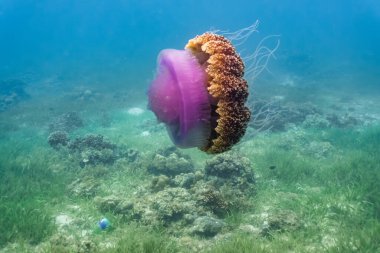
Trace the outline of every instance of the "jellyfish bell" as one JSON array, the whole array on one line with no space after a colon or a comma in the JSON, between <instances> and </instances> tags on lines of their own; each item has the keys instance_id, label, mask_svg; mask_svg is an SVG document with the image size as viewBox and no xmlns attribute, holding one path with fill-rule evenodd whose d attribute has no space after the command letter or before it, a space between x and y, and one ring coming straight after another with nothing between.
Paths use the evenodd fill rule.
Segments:
<instances>
[{"instance_id":1,"label":"jellyfish bell","mask_svg":"<svg viewBox=\"0 0 380 253\"><path fill-rule=\"evenodd\" d=\"M159 55L158 60L158 68L156 78L152 83L148 93L149 97L149 107L155 114L159 121L165 123L169 134L173 142L178 146L183 148L198 147L202 147L206 145L210 131L210 119L211 111L208 93L206 87L206 74L193 55L187 50L164 49Z\"/></svg>"},{"instance_id":2,"label":"jellyfish bell","mask_svg":"<svg viewBox=\"0 0 380 253\"><path fill-rule=\"evenodd\" d=\"M149 107L155 114L159 121L165 123L169 134L174 144L183 148L196 147L208 153L220 153L228 150L239 141L244 134L251 115L250 110L245 106L248 96L248 84L244 77L245 66L242 59L229 39L224 36L211 32L207 32L190 40L183 50L165 49L159 53L157 74L148 91ZM245 40L257 26L255 25L229 35L238 40ZM255 50L257 57L261 57L261 51ZM256 59L253 54L249 59ZM249 65L248 70L252 71Z\"/></svg>"}]
</instances>

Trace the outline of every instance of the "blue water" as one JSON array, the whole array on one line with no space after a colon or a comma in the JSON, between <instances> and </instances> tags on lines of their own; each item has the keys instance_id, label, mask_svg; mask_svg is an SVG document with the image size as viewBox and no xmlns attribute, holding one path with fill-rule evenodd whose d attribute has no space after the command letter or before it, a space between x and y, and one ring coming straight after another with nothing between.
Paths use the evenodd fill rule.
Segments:
<instances>
[{"instance_id":1,"label":"blue water","mask_svg":"<svg viewBox=\"0 0 380 253\"><path fill-rule=\"evenodd\" d=\"M380 63L380 4L375 0L353 1L245 1L241 0L229 1L180 1L146 1L128 0L101 1L47 0L38 1L26 0L1 0L0 5L0 75L4 78L13 76L30 71L59 74L63 76L90 75L96 78L111 78L120 85L147 87L154 71L157 54L162 48L183 48L188 39L205 31L216 29L234 31L248 26L257 20L260 20L259 33L253 36L258 39L268 35L281 35L281 45L276 54L280 58L285 55L296 55L295 60L300 60L302 64L289 64L289 62L280 62L280 68L297 72L302 75L303 70L302 61L305 57L312 59L319 69L327 65L336 65L349 62L351 73L353 64L367 71L379 71ZM255 43L245 45L249 51L255 49ZM375 85L374 81L367 85Z\"/></svg>"}]
</instances>

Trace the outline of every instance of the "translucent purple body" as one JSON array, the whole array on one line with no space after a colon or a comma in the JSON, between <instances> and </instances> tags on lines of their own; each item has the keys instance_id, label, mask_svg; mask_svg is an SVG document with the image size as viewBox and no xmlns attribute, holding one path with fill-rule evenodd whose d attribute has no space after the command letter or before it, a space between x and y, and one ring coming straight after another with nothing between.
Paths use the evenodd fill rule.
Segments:
<instances>
[{"instance_id":1,"label":"translucent purple body","mask_svg":"<svg viewBox=\"0 0 380 253\"><path fill-rule=\"evenodd\" d=\"M169 134L173 142L178 146L183 148L194 147L202 147L207 144L211 130L210 129L210 105L206 82L206 75L204 70L200 65L197 60L190 52L183 50L166 49L161 52L158 58L158 68L155 80L151 84L148 94L149 98L149 107L155 114L159 121L165 123Z\"/></svg>"}]
</instances>

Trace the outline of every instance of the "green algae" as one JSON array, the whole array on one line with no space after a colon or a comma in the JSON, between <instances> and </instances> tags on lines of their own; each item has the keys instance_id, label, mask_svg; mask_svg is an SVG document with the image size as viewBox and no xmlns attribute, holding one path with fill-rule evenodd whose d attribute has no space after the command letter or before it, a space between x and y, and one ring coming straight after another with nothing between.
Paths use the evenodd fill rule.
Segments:
<instances>
[{"instance_id":1,"label":"green algae","mask_svg":"<svg viewBox=\"0 0 380 253\"><path fill-rule=\"evenodd\" d=\"M251 140L244 140L236 148L242 156L246 157L252 162L256 180L255 192L249 197L250 204L246 208L230 211L222 218L227 225L227 232L212 238L205 238L201 236L181 237L168 233L168 229L159 225L148 226L132 221L124 215L96 207L95 198L70 195L70 184L78 179L90 176L100 184L95 196L105 197L114 193L126 199L138 192L139 187L149 186L152 176L146 170L150 161L144 160L153 156L162 143L169 144L168 139L158 131L158 139L150 146L150 138L138 137L135 129L140 123L133 118L127 126L134 134L119 138L126 120L118 113L111 132L91 126L72 133L77 136L87 132L103 133L114 143L127 143L128 147L142 150L141 160L135 163L124 159L117 160L114 164L81 167L65 155L49 149L45 135L36 135L34 130L30 129L22 134L18 132L10 134L1 141L0 172L0 213L0 245L5 249L16 243L16 252L36 252L37 247L44 252L77 252L88 244L92 252L295 252L376 252L380 247L377 236L380 231L380 190L379 186L380 174L378 151L380 147L380 126L357 129L310 129L294 128L280 133L262 134ZM209 158L195 150L186 150L185 153L191 157L196 168L203 168ZM62 229L55 223L55 216L61 212L73 218L73 223ZM114 229L102 232L98 230L96 222L104 216L111 220ZM53 239L57 234L67 239L68 245L58 245ZM319 154L318 147L324 148L327 141L332 147ZM85 237L80 236L83 231L89 231ZM71 239L68 234L75 234Z\"/></svg>"}]
</instances>

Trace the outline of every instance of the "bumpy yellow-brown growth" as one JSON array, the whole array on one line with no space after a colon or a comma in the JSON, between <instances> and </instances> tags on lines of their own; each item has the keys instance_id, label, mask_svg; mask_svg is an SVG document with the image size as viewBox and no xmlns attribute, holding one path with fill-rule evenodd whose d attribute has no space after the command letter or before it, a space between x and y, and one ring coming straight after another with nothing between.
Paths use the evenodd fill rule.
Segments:
<instances>
[{"instance_id":1,"label":"bumpy yellow-brown growth","mask_svg":"<svg viewBox=\"0 0 380 253\"><path fill-rule=\"evenodd\" d=\"M229 40L220 35L209 33L205 33L190 40L186 46L186 49L190 50L197 58L200 64L204 67L208 77L207 88L211 98L213 111L211 117L217 120L213 124L208 145L200 149L210 153L220 153L230 149L233 145L237 143L244 134L250 117L250 111L245 105L248 95L248 88L247 81L243 78L244 72L244 63Z\"/></svg>"}]
</instances>

